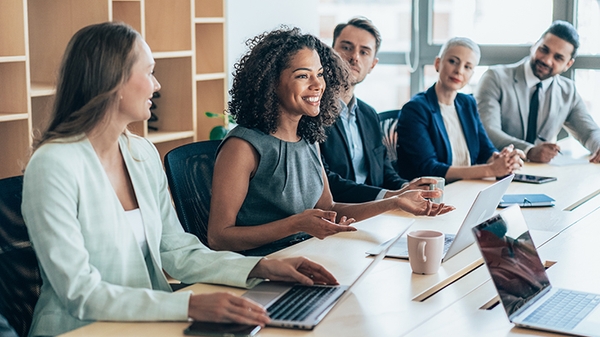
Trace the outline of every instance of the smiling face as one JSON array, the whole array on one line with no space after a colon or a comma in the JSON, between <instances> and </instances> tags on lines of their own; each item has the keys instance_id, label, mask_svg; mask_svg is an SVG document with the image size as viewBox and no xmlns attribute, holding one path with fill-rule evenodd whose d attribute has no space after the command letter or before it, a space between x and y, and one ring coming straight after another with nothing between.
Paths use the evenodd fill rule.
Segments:
<instances>
[{"instance_id":1,"label":"smiling face","mask_svg":"<svg viewBox=\"0 0 600 337\"><path fill-rule=\"evenodd\" d=\"M470 49L466 47L458 45L449 47L443 57L443 58L436 57L434 65L439 74L438 84L442 90L449 91L457 91L463 88L469 81L473 74L475 68L478 62L476 54Z\"/></svg>"},{"instance_id":2,"label":"smiling face","mask_svg":"<svg viewBox=\"0 0 600 337\"><path fill-rule=\"evenodd\" d=\"M371 33L364 29L349 25L342 30L337 38L333 49L339 53L343 60L347 62L350 68L351 80L353 86L362 82L365 78L372 70L378 62L376 55L376 39Z\"/></svg>"},{"instance_id":3,"label":"smiling face","mask_svg":"<svg viewBox=\"0 0 600 337\"><path fill-rule=\"evenodd\" d=\"M530 64L534 75L541 80L544 80L558 74L560 74L567 70L573 64L574 60L571 56L575 47L570 43L548 32L544 37L533 46L531 51Z\"/></svg>"},{"instance_id":4,"label":"smiling face","mask_svg":"<svg viewBox=\"0 0 600 337\"><path fill-rule=\"evenodd\" d=\"M300 50L290 58L289 66L281 72L276 92L279 102L281 113L297 117L298 119L303 115L314 117L319 114L321 99L326 86L323 73L323 70L318 53L314 50L306 48Z\"/></svg>"},{"instance_id":5,"label":"smiling face","mask_svg":"<svg viewBox=\"0 0 600 337\"><path fill-rule=\"evenodd\" d=\"M123 85L119 91L120 98L119 105L119 115L123 117L128 122L140 121L147 120L150 116L151 99L154 92L158 91L161 87L159 83L153 75L155 63L149 47L145 41L137 39L133 51L138 58L132 66L130 78Z\"/></svg>"}]
</instances>

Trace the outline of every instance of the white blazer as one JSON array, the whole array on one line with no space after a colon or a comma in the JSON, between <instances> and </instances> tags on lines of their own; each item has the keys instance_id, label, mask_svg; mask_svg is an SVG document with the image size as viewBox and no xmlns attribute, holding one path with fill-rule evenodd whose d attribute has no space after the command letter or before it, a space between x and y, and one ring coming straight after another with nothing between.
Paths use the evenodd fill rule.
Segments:
<instances>
[{"instance_id":1,"label":"white blazer","mask_svg":"<svg viewBox=\"0 0 600 337\"><path fill-rule=\"evenodd\" d=\"M162 270L185 283L205 282L245 287L260 280L247 280L248 275L260 258L248 258L231 252L214 252L203 246L195 236L184 232L175 214L167 188L167 182L158 153L148 140L132 135L122 135L119 143L141 212L149 248L149 257L145 259L114 190L93 148L87 138L73 142L54 142L43 145L33 155L25 172L22 211L40 265L43 284L40 297L36 306L30 335L57 335L98 320L125 321L187 320L190 292L172 293Z\"/></svg>"}]
</instances>

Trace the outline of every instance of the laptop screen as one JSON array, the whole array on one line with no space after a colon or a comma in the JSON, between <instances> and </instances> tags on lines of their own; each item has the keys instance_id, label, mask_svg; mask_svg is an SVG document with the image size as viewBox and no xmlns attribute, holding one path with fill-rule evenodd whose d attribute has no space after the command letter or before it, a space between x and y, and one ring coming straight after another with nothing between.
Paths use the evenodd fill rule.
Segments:
<instances>
[{"instance_id":1,"label":"laptop screen","mask_svg":"<svg viewBox=\"0 0 600 337\"><path fill-rule=\"evenodd\" d=\"M545 269L536 250L525 221L519 207L515 205L510 207L488 220L473 228L474 233L479 247L506 312L509 317L541 291L550 285Z\"/></svg>"}]
</instances>

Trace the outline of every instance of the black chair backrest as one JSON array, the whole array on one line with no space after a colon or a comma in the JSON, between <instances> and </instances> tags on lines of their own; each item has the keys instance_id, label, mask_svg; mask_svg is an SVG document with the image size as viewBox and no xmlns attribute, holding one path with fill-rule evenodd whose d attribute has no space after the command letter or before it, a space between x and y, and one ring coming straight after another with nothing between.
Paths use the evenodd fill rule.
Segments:
<instances>
[{"instance_id":1,"label":"black chair backrest","mask_svg":"<svg viewBox=\"0 0 600 337\"><path fill-rule=\"evenodd\" d=\"M0 312L20 336L27 336L31 324L34 308L38 299L42 282L36 257L28 235L21 211L23 176L17 176L0 180Z\"/></svg>"},{"instance_id":2,"label":"black chair backrest","mask_svg":"<svg viewBox=\"0 0 600 337\"><path fill-rule=\"evenodd\" d=\"M383 142L387 149L388 157L392 163L393 167L396 168L397 154L396 149L397 139L396 128L398 120L398 117L402 110L390 110L383 112L379 113L380 126L383 134Z\"/></svg>"},{"instance_id":3,"label":"black chair backrest","mask_svg":"<svg viewBox=\"0 0 600 337\"><path fill-rule=\"evenodd\" d=\"M208 245L207 238L208 218L210 207L212 179L217 148L221 140L212 140L187 144L174 149L167 153L164 160L165 168L170 190L178 217L185 231L196 235L204 244Z\"/></svg>"}]
</instances>

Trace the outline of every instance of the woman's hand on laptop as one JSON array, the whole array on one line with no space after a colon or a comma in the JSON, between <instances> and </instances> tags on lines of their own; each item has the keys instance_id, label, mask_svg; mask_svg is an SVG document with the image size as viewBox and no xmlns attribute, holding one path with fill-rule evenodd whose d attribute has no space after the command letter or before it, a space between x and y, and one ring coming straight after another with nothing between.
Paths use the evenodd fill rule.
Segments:
<instances>
[{"instance_id":1,"label":"woman's hand on laptop","mask_svg":"<svg viewBox=\"0 0 600 337\"><path fill-rule=\"evenodd\" d=\"M249 274L249 278L262 278L274 281L296 282L307 285L320 284L338 285L338 282L334 276L321 265L303 257L292 257L294 258L273 259L263 258L254 268Z\"/></svg>"},{"instance_id":2,"label":"woman's hand on laptop","mask_svg":"<svg viewBox=\"0 0 600 337\"><path fill-rule=\"evenodd\" d=\"M188 306L188 316L194 320L199 321L230 323L235 323L265 326L270 320L265 309L259 304L251 300L226 292L218 292L216 293L191 295Z\"/></svg>"}]
</instances>

